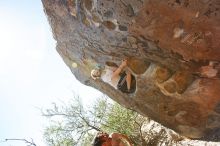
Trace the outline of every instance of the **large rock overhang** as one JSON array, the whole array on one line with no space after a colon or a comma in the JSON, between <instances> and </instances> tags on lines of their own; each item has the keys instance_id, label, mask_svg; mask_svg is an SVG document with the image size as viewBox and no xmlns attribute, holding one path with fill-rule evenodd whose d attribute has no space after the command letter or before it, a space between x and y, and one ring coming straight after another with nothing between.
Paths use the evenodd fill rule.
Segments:
<instances>
[{"instance_id":1,"label":"large rock overhang","mask_svg":"<svg viewBox=\"0 0 220 146\"><path fill-rule=\"evenodd\" d=\"M220 75L220 15L219 10L220 4L218 0L170 0L166 1L154 0L66 0L42 0L45 12L52 29L54 37L57 42L57 50L76 78L85 85L91 86L106 94L111 98L127 108L134 110L145 116L149 116L156 121L174 130L183 135L193 138L199 138L208 137L211 133L213 137L220 137L214 131L220 131ZM128 58L128 62L129 68L136 77L137 85L137 89L135 93L131 94L126 94L114 89L109 85L99 80L94 81L90 76L91 70L98 65L104 67L105 63L110 61L119 64L123 58Z\"/></svg>"}]
</instances>

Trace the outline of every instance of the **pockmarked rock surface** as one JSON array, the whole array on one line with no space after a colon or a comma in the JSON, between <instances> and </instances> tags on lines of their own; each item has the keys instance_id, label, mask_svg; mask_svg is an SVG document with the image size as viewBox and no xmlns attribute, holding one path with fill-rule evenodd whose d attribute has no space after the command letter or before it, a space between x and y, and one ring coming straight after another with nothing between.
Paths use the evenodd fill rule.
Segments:
<instances>
[{"instance_id":1,"label":"pockmarked rock surface","mask_svg":"<svg viewBox=\"0 0 220 146\"><path fill-rule=\"evenodd\" d=\"M195 140L182 136L178 134L172 130L167 128L152 120L148 120L143 123L141 130L142 130L142 134L145 140L145 143L139 145L148 146L160 146L158 145L165 146L219 146L220 144L220 142L205 141L199 140Z\"/></svg>"},{"instance_id":2,"label":"pockmarked rock surface","mask_svg":"<svg viewBox=\"0 0 220 146\"><path fill-rule=\"evenodd\" d=\"M76 78L85 85L91 86L101 91L122 105L128 108L136 111L143 115L147 116L182 135L193 138L213 140L219 140L220 134L220 43L220 0L169 0L165 1L157 0L42 0L43 6L57 43L57 50ZM98 65L104 67L106 62L111 62L119 64L123 58L127 58L129 68L136 77L136 91L132 94L126 94L114 89L114 88L100 80L93 81L90 75L91 70Z\"/></svg>"}]
</instances>

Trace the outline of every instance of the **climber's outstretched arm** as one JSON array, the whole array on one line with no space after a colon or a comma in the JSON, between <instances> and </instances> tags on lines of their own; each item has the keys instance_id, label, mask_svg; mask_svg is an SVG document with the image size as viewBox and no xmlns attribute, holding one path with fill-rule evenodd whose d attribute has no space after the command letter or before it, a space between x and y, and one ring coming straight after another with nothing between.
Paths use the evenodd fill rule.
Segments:
<instances>
[{"instance_id":1,"label":"climber's outstretched arm","mask_svg":"<svg viewBox=\"0 0 220 146\"><path fill-rule=\"evenodd\" d=\"M121 64L114 72L112 76L112 80L115 78L117 78L124 68L125 67L127 66L127 60L123 60Z\"/></svg>"}]
</instances>

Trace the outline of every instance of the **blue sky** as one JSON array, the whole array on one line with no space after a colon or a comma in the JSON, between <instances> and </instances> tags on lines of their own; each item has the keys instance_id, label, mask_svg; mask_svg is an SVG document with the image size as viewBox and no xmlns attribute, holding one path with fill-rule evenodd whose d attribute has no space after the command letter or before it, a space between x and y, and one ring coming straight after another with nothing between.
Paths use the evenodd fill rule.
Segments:
<instances>
[{"instance_id":1,"label":"blue sky","mask_svg":"<svg viewBox=\"0 0 220 146\"><path fill-rule=\"evenodd\" d=\"M25 144L21 142L1 142L6 138L33 138L35 142L38 146L44 146L42 136L43 128L45 125L45 120L41 115L39 108L48 108L52 103L60 100L67 101L72 98L74 93L82 97L85 104L97 97L101 96L101 93L94 89L83 85L77 81L56 51L55 46L56 42L53 40L51 30L44 14L42 5L40 0L2 0L0 3L0 60L0 104L0 146L25 146Z\"/></svg>"}]
</instances>

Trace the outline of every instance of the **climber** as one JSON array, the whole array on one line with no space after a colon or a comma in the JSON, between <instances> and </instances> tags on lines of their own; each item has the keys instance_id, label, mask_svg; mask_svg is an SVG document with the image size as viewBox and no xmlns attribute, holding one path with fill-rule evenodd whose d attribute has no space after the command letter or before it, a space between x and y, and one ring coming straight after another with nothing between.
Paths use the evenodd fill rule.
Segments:
<instances>
[{"instance_id":1,"label":"climber","mask_svg":"<svg viewBox=\"0 0 220 146\"><path fill-rule=\"evenodd\" d=\"M94 139L92 143L92 146L133 146L131 142L127 136L122 134L117 133L113 133L110 135L109 135L106 133L102 132L98 132Z\"/></svg>"},{"instance_id":2,"label":"climber","mask_svg":"<svg viewBox=\"0 0 220 146\"><path fill-rule=\"evenodd\" d=\"M109 84L115 88L115 89L119 89L121 91L125 93L132 93L134 92L136 87L135 82L135 78L130 72L128 69L126 69L127 65L127 60L123 60L120 66L119 67L113 66L105 66L105 68L104 69L98 68L92 70L91 73L91 77L95 80L100 78L105 82ZM125 68L126 70L124 70Z\"/></svg>"}]
</instances>

